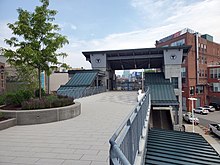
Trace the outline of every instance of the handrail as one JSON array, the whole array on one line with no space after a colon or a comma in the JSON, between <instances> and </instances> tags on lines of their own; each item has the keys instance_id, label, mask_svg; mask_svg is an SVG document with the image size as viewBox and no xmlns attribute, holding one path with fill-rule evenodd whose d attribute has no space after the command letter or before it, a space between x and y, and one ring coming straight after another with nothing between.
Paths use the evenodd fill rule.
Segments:
<instances>
[{"instance_id":1,"label":"handrail","mask_svg":"<svg viewBox=\"0 0 220 165\"><path fill-rule=\"evenodd\" d=\"M129 113L129 114L115 132L109 141L110 145L111 145L110 150L110 165L114 165L118 164L127 165L134 164L136 157L137 154L140 153L140 141L143 136L144 138L143 131L147 120L147 126L149 122L150 108L150 97L149 90L148 88L144 96L140 101L135 107L133 111Z\"/></svg>"},{"instance_id":2,"label":"handrail","mask_svg":"<svg viewBox=\"0 0 220 165\"><path fill-rule=\"evenodd\" d=\"M104 86L97 86L95 87L88 87L83 89L73 90L67 93L67 95L65 92L65 95L69 96L67 97L71 97L75 99L76 99L92 95L99 93L105 92L106 91L106 87ZM57 93L60 95L62 95L62 93ZM60 91L62 91L61 89Z\"/></svg>"}]
</instances>

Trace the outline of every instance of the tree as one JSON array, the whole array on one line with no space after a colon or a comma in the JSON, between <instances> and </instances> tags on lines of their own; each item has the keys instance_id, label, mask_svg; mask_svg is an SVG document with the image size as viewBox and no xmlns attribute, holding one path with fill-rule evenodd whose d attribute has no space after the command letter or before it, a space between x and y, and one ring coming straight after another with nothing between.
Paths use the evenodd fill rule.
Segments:
<instances>
[{"instance_id":1,"label":"tree","mask_svg":"<svg viewBox=\"0 0 220 165\"><path fill-rule=\"evenodd\" d=\"M30 12L26 10L20 9L22 8L17 9L19 15L18 20L14 23L8 23L8 26L16 37L12 37L9 39L5 39L6 44L10 46L15 48L15 50L2 48L4 55L8 58L8 62L16 67L21 67L25 66L36 69L38 73L39 89L41 89L41 71L45 71L48 76L51 72L51 68L50 65L56 65L61 63L57 60L59 56L64 57L68 55L65 53L57 53L56 51L61 48L66 44L68 44L68 39L57 32L60 29L57 24L52 23L55 19L54 17L57 13L57 11L48 9L49 4L49 0L40 0L43 6L36 6L35 10L34 12ZM41 90L40 91L39 97L41 100Z\"/></svg>"},{"instance_id":2,"label":"tree","mask_svg":"<svg viewBox=\"0 0 220 165\"><path fill-rule=\"evenodd\" d=\"M27 89L33 92L34 94L34 92L37 88L38 85L37 70L31 67L26 66L22 65L24 66L20 66L16 68L17 76L17 81L19 82L23 82L24 84L22 88L26 89L27 91Z\"/></svg>"}]
</instances>

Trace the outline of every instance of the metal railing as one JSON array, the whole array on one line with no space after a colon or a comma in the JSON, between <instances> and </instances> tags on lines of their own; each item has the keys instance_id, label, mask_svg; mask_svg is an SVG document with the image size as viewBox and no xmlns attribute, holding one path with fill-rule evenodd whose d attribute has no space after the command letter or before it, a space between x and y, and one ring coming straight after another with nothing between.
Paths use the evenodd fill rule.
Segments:
<instances>
[{"instance_id":1,"label":"metal railing","mask_svg":"<svg viewBox=\"0 0 220 165\"><path fill-rule=\"evenodd\" d=\"M69 91L63 90L59 90L58 95L68 96L68 97L76 99L92 95L100 93L106 92L106 87L104 86L97 86L99 87L95 86L97 87L80 87L72 89L67 90Z\"/></svg>"},{"instance_id":2,"label":"metal railing","mask_svg":"<svg viewBox=\"0 0 220 165\"><path fill-rule=\"evenodd\" d=\"M141 139L148 136L147 135L148 131L147 130L144 134L144 129L148 130L150 111L150 107L151 107L149 90L148 88L144 96L138 104L134 109L128 116L121 125L116 131L109 141L110 145L110 165L133 165L135 162L136 156L141 153L140 144Z\"/></svg>"},{"instance_id":3,"label":"metal railing","mask_svg":"<svg viewBox=\"0 0 220 165\"><path fill-rule=\"evenodd\" d=\"M83 92L81 96L82 97L84 97L97 94L100 93L106 92L106 87L104 86L100 86L98 87L87 87Z\"/></svg>"}]
</instances>

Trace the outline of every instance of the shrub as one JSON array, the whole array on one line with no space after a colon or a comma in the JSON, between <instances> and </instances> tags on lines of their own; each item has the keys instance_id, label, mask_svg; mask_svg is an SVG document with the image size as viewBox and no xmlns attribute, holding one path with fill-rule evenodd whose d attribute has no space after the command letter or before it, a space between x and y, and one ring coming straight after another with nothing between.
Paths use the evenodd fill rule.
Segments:
<instances>
[{"instance_id":1,"label":"shrub","mask_svg":"<svg viewBox=\"0 0 220 165\"><path fill-rule=\"evenodd\" d=\"M73 104L75 102L73 102L74 100L70 98L58 98L57 96L51 95L49 96L43 97L40 101L38 98L29 100L30 101L26 101L22 102L22 109L37 109L52 108L66 106Z\"/></svg>"},{"instance_id":2,"label":"shrub","mask_svg":"<svg viewBox=\"0 0 220 165\"><path fill-rule=\"evenodd\" d=\"M26 90L20 90L14 93L7 93L5 97L5 101L6 105L10 105L21 106L22 102L29 100L32 97L32 93L30 91Z\"/></svg>"},{"instance_id":3,"label":"shrub","mask_svg":"<svg viewBox=\"0 0 220 165\"><path fill-rule=\"evenodd\" d=\"M41 88L41 96L46 96L46 94L44 90L44 89ZM39 97L39 90L38 88L35 92L35 97Z\"/></svg>"},{"instance_id":4,"label":"shrub","mask_svg":"<svg viewBox=\"0 0 220 165\"><path fill-rule=\"evenodd\" d=\"M33 95L31 91L29 90L25 90L21 91L21 92L23 96L24 100L29 100L32 96L33 98Z\"/></svg>"},{"instance_id":5,"label":"shrub","mask_svg":"<svg viewBox=\"0 0 220 165\"><path fill-rule=\"evenodd\" d=\"M4 116L2 112L0 112L0 118L4 118Z\"/></svg>"},{"instance_id":6,"label":"shrub","mask_svg":"<svg viewBox=\"0 0 220 165\"><path fill-rule=\"evenodd\" d=\"M6 105L18 105L19 103L19 102L16 97L16 94L14 93L7 93L5 97L5 101Z\"/></svg>"},{"instance_id":7,"label":"shrub","mask_svg":"<svg viewBox=\"0 0 220 165\"><path fill-rule=\"evenodd\" d=\"M5 103L5 95L0 95L0 105L4 105Z\"/></svg>"}]
</instances>

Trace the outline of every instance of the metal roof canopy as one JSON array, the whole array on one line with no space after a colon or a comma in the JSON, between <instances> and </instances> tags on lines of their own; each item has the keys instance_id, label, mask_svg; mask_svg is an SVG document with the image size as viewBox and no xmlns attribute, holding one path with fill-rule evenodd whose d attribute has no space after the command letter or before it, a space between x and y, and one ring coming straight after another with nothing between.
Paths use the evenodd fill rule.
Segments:
<instances>
[{"instance_id":1,"label":"metal roof canopy","mask_svg":"<svg viewBox=\"0 0 220 165\"><path fill-rule=\"evenodd\" d=\"M82 95L82 94L87 87L91 86L91 84L95 81L97 74L98 76L99 70L70 70L69 69L68 74L72 75L71 79L64 85L61 85L59 89L57 91L58 95L68 96L70 97L74 97L78 94Z\"/></svg>"},{"instance_id":2,"label":"metal roof canopy","mask_svg":"<svg viewBox=\"0 0 220 165\"><path fill-rule=\"evenodd\" d=\"M160 68L163 66L164 62L164 50L177 49L183 49L183 57L182 61L186 56L192 46L183 45L185 46L160 47L162 48L148 48L130 49L114 50L94 51L82 52L83 54L86 58L86 60L91 62L90 59L90 55L97 54L106 54L108 65L114 70L138 69L146 68Z\"/></svg>"},{"instance_id":3,"label":"metal roof canopy","mask_svg":"<svg viewBox=\"0 0 220 165\"><path fill-rule=\"evenodd\" d=\"M145 73L145 86L149 86L151 95L151 104L154 106L178 106L179 104L179 103L175 95L174 89L172 85L168 79L165 79L164 74L163 72L159 72L157 73Z\"/></svg>"},{"instance_id":4,"label":"metal roof canopy","mask_svg":"<svg viewBox=\"0 0 220 165\"><path fill-rule=\"evenodd\" d=\"M220 156L209 144L201 135L194 133L183 132L158 129L150 129L148 133L148 138L147 142L146 149L145 165L149 164L162 165L170 165L174 164L191 165L199 164L216 165L220 165Z\"/></svg>"}]
</instances>

